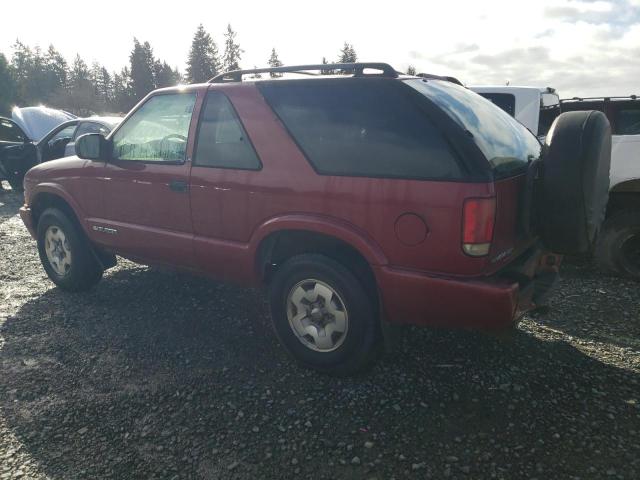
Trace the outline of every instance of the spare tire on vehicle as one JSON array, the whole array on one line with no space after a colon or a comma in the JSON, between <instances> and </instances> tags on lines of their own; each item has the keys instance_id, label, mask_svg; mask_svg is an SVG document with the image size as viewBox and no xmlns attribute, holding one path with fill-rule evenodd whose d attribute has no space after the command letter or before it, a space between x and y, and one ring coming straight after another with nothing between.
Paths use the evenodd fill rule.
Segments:
<instances>
[{"instance_id":1,"label":"spare tire on vehicle","mask_svg":"<svg viewBox=\"0 0 640 480\"><path fill-rule=\"evenodd\" d=\"M538 230L545 246L554 253L567 254L577 254L588 253L593 249L599 229L604 219L608 197L611 154L611 128L606 116L600 111L576 111L564 113L557 117L550 129L545 142L547 147L542 164L541 175L536 193L537 203Z\"/></svg>"}]
</instances>

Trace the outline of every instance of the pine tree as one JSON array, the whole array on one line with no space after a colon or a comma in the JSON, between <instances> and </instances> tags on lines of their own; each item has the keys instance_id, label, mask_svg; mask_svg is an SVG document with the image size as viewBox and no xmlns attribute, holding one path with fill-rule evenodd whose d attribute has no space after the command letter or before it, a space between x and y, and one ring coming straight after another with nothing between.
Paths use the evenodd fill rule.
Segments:
<instances>
[{"instance_id":1,"label":"pine tree","mask_svg":"<svg viewBox=\"0 0 640 480\"><path fill-rule=\"evenodd\" d=\"M415 76L417 73L415 66L411 65L409 65L406 71L407 76L408 75Z\"/></svg>"},{"instance_id":2,"label":"pine tree","mask_svg":"<svg viewBox=\"0 0 640 480\"><path fill-rule=\"evenodd\" d=\"M109 106L112 101L112 81L111 76L107 70L104 66L98 66L97 70L95 74L94 86L96 91L98 95L105 104L105 108Z\"/></svg>"},{"instance_id":3,"label":"pine tree","mask_svg":"<svg viewBox=\"0 0 640 480\"><path fill-rule=\"evenodd\" d=\"M134 37L134 47L130 55L130 72L134 96L137 102L145 96L151 91L155 89L154 70L155 61L153 56L153 52L149 42L141 43Z\"/></svg>"},{"instance_id":4,"label":"pine tree","mask_svg":"<svg viewBox=\"0 0 640 480\"><path fill-rule=\"evenodd\" d=\"M112 100L111 109L115 112L120 112L124 113L129 111L136 103L135 96L133 90L131 75L128 67L124 67L119 74L114 72L112 86Z\"/></svg>"},{"instance_id":5,"label":"pine tree","mask_svg":"<svg viewBox=\"0 0 640 480\"><path fill-rule=\"evenodd\" d=\"M55 49L53 45L49 45L47 52L45 55L45 67L47 74L47 81L49 88L49 96L58 90L67 88L68 84L68 64L62 55Z\"/></svg>"},{"instance_id":6,"label":"pine tree","mask_svg":"<svg viewBox=\"0 0 640 480\"><path fill-rule=\"evenodd\" d=\"M8 116L15 100L14 96L15 94L15 83L7 60L4 54L0 52L0 115Z\"/></svg>"},{"instance_id":7,"label":"pine tree","mask_svg":"<svg viewBox=\"0 0 640 480\"><path fill-rule=\"evenodd\" d=\"M91 80L91 72L85 61L77 54L68 75L69 83L69 89L53 101L59 107L64 107L70 110L74 113L80 116L89 116L104 108L104 104L97 98L94 86Z\"/></svg>"},{"instance_id":8,"label":"pine tree","mask_svg":"<svg viewBox=\"0 0 640 480\"><path fill-rule=\"evenodd\" d=\"M31 103L32 98L28 90L27 82L33 67L33 53L31 49L17 39L13 47L13 54L11 59L10 70L15 82L16 87L15 92L15 104L26 104Z\"/></svg>"},{"instance_id":9,"label":"pine tree","mask_svg":"<svg viewBox=\"0 0 640 480\"><path fill-rule=\"evenodd\" d=\"M154 71L156 87L159 88L174 86L181 82L181 76L177 69L173 70L167 63L166 61L162 62L157 60L154 67Z\"/></svg>"},{"instance_id":10,"label":"pine tree","mask_svg":"<svg viewBox=\"0 0 640 480\"><path fill-rule=\"evenodd\" d=\"M11 67L13 71L14 78L20 83L25 82L33 62L33 53L29 47L18 40L17 39L12 47L14 51L11 60Z\"/></svg>"},{"instance_id":11,"label":"pine tree","mask_svg":"<svg viewBox=\"0 0 640 480\"><path fill-rule=\"evenodd\" d=\"M45 59L39 46L36 46L33 50L32 59L30 69L27 73L27 79L25 84L28 96L30 99L29 103L43 103L47 100L48 92L46 67L45 66Z\"/></svg>"},{"instance_id":12,"label":"pine tree","mask_svg":"<svg viewBox=\"0 0 640 480\"><path fill-rule=\"evenodd\" d=\"M279 59L274 47L272 50L268 63L270 67L279 67L283 66L283 64ZM275 78L282 77L282 73L272 72L270 72L270 76L271 78Z\"/></svg>"},{"instance_id":13,"label":"pine tree","mask_svg":"<svg viewBox=\"0 0 640 480\"><path fill-rule=\"evenodd\" d=\"M72 66L69 72L69 83L71 89L80 89L86 86L86 84L90 84L90 73L87 65L78 53L75 58Z\"/></svg>"},{"instance_id":14,"label":"pine tree","mask_svg":"<svg viewBox=\"0 0 640 480\"><path fill-rule=\"evenodd\" d=\"M98 62L94 61L91 66L90 72L89 74L89 78L94 88L94 91L97 96L100 96L100 92L98 88L98 85L101 67Z\"/></svg>"},{"instance_id":15,"label":"pine tree","mask_svg":"<svg viewBox=\"0 0 640 480\"><path fill-rule=\"evenodd\" d=\"M357 62L357 55L354 48L350 43L344 42L344 45L339 54L339 63L352 63Z\"/></svg>"},{"instance_id":16,"label":"pine tree","mask_svg":"<svg viewBox=\"0 0 640 480\"><path fill-rule=\"evenodd\" d=\"M235 42L236 33L232 29L229 23L225 35L225 50L223 58L223 67L225 72L240 69L239 61L241 60L241 56L244 51L240 48L239 44Z\"/></svg>"},{"instance_id":17,"label":"pine tree","mask_svg":"<svg viewBox=\"0 0 640 480\"><path fill-rule=\"evenodd\" d=\"M222 69L217 46L209 33L205 31L201 23L197 29L192 41L192 43L188 58L186 79L190 83L200 83L205 82L219 73Z\"/></svg>"},{"instance_id":18,"label":"pine tree","mask_svg":"<svg viewBox=\"0 0 640 480\"><path fill-rule=\"evenodd\" d=\"M357 62L357 56L354 47L350 44L344 41L344 46L340 51L338 61L340 63L353 63ZM348 69L344 70L340 70L339 73L346 74L353 73L353 69Z\"/></svg>"}]
</instances>

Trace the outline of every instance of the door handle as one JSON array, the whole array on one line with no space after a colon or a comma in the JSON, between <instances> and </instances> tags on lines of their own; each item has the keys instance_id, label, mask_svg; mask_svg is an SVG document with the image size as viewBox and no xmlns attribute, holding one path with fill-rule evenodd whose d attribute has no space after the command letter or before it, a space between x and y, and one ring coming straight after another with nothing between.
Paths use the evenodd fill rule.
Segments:
<instances>
[{"instance_id":1,"label":"door handle","mask_svg":"<svg viewBox=\"0 0 640 480\"><path fill-rule=\"evenodd\" d=\"M171 180L169 183L169 188L173 191L180 193L186 193L188 190L188 185L186 181L178 180Z\"/></svg>"}]
</instances>

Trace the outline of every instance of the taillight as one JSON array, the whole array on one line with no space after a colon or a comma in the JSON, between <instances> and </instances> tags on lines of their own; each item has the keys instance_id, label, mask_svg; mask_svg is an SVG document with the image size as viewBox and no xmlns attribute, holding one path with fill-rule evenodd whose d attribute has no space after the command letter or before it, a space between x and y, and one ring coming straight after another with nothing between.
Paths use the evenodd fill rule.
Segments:
<instances>
[{"instance_id":1,"label":"taillight","mask_svg":"<svg viewBox=\"0 0 640 480\"><path fill-rule=\"evenodd\" d=\"M492 240L495 221L496 202L495 198L471 198L465 200L463 211L463 220L462 241L463 251L468 255L477 257L487 255L490 249Z\"/></svg>"}]
</instances>

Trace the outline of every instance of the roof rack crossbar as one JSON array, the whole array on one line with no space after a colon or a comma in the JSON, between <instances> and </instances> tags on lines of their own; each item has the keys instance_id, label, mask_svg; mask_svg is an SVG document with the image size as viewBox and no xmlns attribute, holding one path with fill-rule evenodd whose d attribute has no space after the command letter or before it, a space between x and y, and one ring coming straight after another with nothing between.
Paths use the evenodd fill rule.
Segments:
<instances>
[{"instance_id":1,"label":"roof rack crossbar","mask_svg":"<svg viewBox=\"0 0 640 480\"><path fill-rule=\"evenodd\" d=\"M242 76L250 74L273 73L293 73L311 75L320 75L311 71L332 71L337 70L345 72L352 72L354 76L379 76L393 78L398 77L398 72L388 64L375 62L369 63L339 63L319 64L299 65L238 70L222 73L210 79L207 83L238 82L242 81ZM365 69L379 70L383 73L364 73Z\"/></svg>"}]
</instances>

